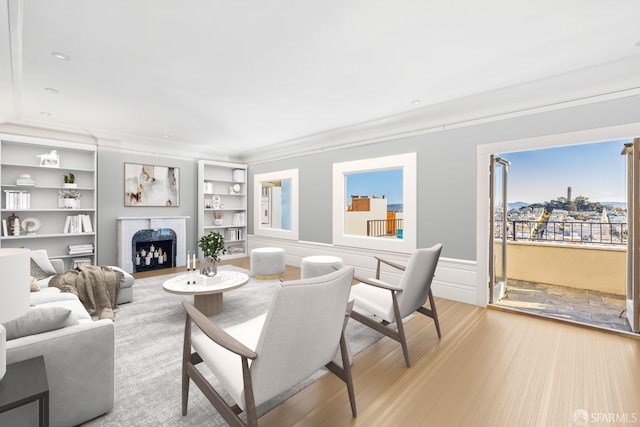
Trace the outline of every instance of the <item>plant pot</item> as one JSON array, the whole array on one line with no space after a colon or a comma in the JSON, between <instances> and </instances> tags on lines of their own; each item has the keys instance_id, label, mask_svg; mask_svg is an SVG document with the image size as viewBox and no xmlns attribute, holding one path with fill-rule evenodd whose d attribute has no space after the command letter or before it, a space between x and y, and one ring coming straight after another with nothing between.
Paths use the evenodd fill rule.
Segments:
<instances>
[{"instance_id":1,"label":"plant pot","mask_svg":"<svg viewBox=\"0 0 640 427\"><path fill-rule=\"evenodd\" d=\"M75 209L79 207L79 201L78 199L68 198L64 198L63 201L63 207L69 209Z\"/></svg>"},{"instance_id":2,"label":"plant pot","mask_svg":"<svg viewBox=\"0 0 640 427\"><path fill-rule=\"evenodd\" d=\"M217 265L213 258L206 255L200 263L200 274L204 275L208 277L214 277L217 273Z\"/></svg>"},{"instance_id":3,"label":"plant pot","mask_svg":"<svg viewBox=\"0 0 640 427\"><path fill-rule=\"evenodd\" d=\"M77 188L77 184L75 183L63 183L63 188L71 189L75 189Z\"/></svg>"}]
</instances>

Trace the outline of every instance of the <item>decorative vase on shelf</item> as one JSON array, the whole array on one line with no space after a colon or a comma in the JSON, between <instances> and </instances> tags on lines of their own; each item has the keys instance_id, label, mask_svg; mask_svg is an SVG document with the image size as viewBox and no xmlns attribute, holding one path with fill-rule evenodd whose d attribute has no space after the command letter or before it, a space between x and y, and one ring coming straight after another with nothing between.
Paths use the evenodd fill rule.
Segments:
<instances>
[{"instance_id":1,"label":"decorative vase on shelf","mask_svg":"<svg viewBox=\"0 0 640 427\"><path fill-rule=\"evenodd\" d=\"M217 273L217 264L213 257L205 256L200 264L200 274L204 275L208 277L214 277Z\"/></svg>"},{"instance_id":2,"label":"decorative vase on shelf","mask_svg":"<svg viewBox=\"0 0 640 427\"><path fill-rule=\"evenodd\" d=\"M63 203L63 207L69 209L74 209L78 208L78 199L70 198L64 198Z\"/></svg>"},{"instance_id":3,"label":"decorative vase on shelf","mask_svg":"<svg viewBox=\"0 0 640 427\"><path fill-rule=\"evenodd\" d=\"M223 225L223 219L224 215L223 212L217 211L215 211L214 214L214 225L219 226Z\"/></svg>"}]
</instances>

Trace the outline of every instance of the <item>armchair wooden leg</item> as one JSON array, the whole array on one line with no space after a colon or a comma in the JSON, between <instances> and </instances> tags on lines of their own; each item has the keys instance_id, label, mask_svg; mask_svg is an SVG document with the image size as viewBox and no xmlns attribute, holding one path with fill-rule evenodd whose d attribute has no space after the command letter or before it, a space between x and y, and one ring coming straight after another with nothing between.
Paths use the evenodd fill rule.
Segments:
<instances>
[{"instance_id":1,"label":"armchair wooden leg","mask_svg":"<svg viewBox=\"0 0 640 427\"><path fill-rule=\"evenodd\" d=\"M189 378L186 372L186 367L183 362L182 385L182 416L186 416L187 412L189 392Z\"/></svg>"},{"instance_id":2,"label":"armchair wooden leg","mask_svg":"<svg viewBox=\"0 0 640 427\"><path fill-rule=\"evenodd\" d=\"M342 358L344 381L346 383L353 417L357 416L356 402L355 398L355 394L352 377L351 371L351 367L349 359L348 350L345 337L343 331L340 342L340 349Z\"/></svg>"},{"instance_id":3,"label":"armchair wooden leg","mask_svg":"<svg viewBox=\"0 0 640 427\"><path fill-rule=\"evenodd\" d=\"M433 317L437 332L439 338L441 338L442 337L436 308L433 295L431 289L429 292L429 299L431 310L433 314Z\"/></svg>"},{"instance_id":4,"label":"armchair wooden leg","mask_svg":"<svg viewBox=\"0 0 640 427\"><path fill-rule=\"evenodd\" d=\"M434 321L437 332L439 339L442 336L437 313L433 295L431 291L430 291L428 296L430 305L430 310L424 307L420 307L417 311L433 319Z\"/></svg>"},{"instance_id":5,"label":"armchair wooden leg","mask_svg":"<svg viewBox=\"0 0 640 427\"><path fill-rule=\"evenodd\" d=\"M410 361L407 342L403 324L395 292L393 292L393 301L394 313L398 334L398 340L401 344L405 360L406 365L409 369L410 365Z\"/></svg>"}]
</instances>

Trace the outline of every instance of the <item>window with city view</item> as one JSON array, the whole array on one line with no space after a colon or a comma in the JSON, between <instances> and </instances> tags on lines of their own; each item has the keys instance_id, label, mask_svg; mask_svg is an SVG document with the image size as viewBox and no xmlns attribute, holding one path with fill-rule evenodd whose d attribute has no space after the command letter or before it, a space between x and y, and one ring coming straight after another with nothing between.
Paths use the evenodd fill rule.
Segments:
<instances>
[{"instance_id":1,"label":"window with city view","mask_svg":"<svg viewBox=\"0 0 640 427\"><path fill-rule=\"evenodd\" d=\"M498 156L510 162L508 177L508 189L507 234L509 240L530 240L546 242L586 243L626 245L627 227L626 184L626 158L620 154L627 140L616 140L604 142L501 154ZM496 206L496 221L502 223L502 206ZM502 235L501 226L496 226L496 238Z\"/></svg>"}]
</instances>

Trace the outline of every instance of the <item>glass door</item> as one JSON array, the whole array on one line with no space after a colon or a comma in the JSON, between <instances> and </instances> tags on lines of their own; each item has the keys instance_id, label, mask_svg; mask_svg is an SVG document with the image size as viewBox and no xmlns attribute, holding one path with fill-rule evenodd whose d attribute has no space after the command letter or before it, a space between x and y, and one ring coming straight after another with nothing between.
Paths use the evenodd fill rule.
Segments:
<instances>
[{"instance_id":1,"label":"glass door","mask_svg":"<svg viewBox=\"0 0 640 427\"><path fill-rule=\"evenodd\" d=\"M490 163L490 227L489 258L490 262L489 269L489 303L495 303L501 300L505 295L507 283L507 242L509 234L507 212L508 212L507 195L508 168L510 163L506 160L491 154Z\"/></svg>"},{"instance_id":2,"label":"glass door","mask_svg":"<svg viewBox=\"0 0 640 427\"><path fill-rule=\"evenodd\" d=\"M636 138L633 142L625 144L622 154L627 156L627 215L628 227L627 250L627 277L626 300L626 314L631 328L633 332L640 332L640 306L639 302L640 298L640 138Z\"/></svg>"}]
</instances>

